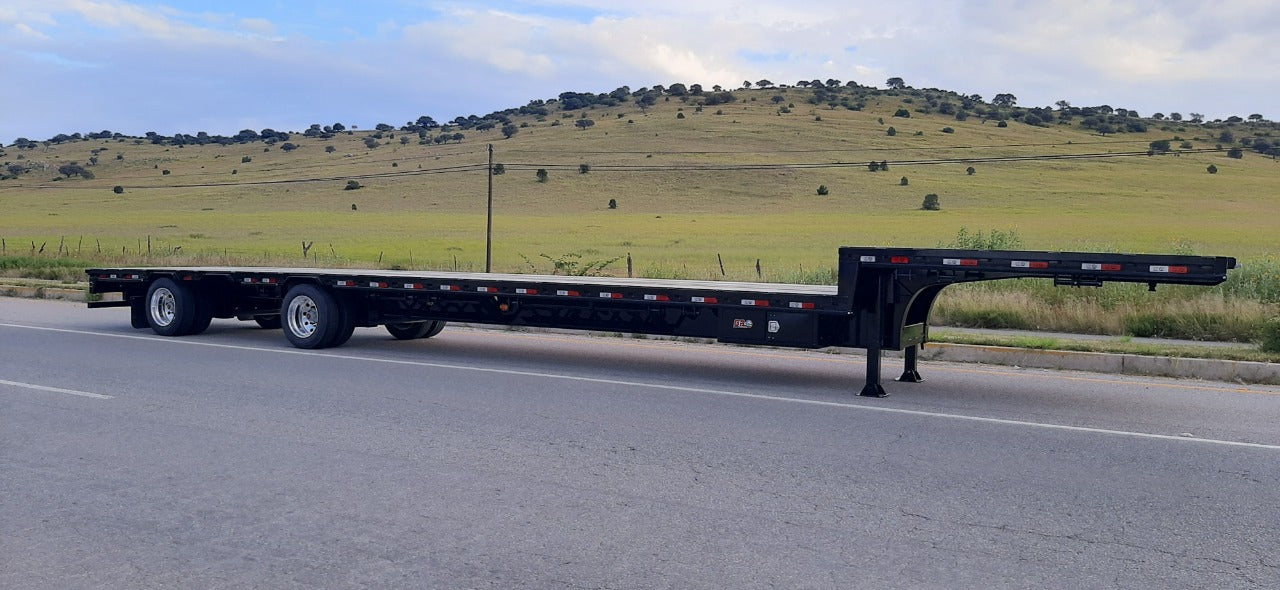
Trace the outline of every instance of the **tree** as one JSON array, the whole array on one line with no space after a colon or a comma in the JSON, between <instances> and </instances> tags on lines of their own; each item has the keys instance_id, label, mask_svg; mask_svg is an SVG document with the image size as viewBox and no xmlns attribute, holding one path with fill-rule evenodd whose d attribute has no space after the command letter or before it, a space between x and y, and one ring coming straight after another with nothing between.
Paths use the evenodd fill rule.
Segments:
<instances>
[{"instance_id":1,"label":"tree","mask_svg":"<svg viewBox=\"0 0 1280 590\"><path fill-rule=\"evenodd\" d=\"M83 177L88 171L76 162L69 162L58 167L58 172L68 178L78 175ZM92 178L92 176L88 176L87 178Z\"/></svg>"},{"instance_id":2,"label":"tree","mask_svg":"<svg viewBox=\"0 0 1280 590\"><path fill-rule=\"evenodd\" d=\"M967 176L968 175L973 175L976 173L976 169L972 166L971 166L966 169Z\"/></svg>"},{"instance_id":3,"label":"tree","mask_svg":"<svg viewBox=\"0 0 1280 590\"><path fill-rule=\"evenodd\" d=\"M1215 174L1218 172L1218 168L1215 165L1211 164L1207 166L1206 171L1210 174Z\"/></svg>"},{"instance_id":4,"label":"tree","mask_svg":"<svg viewBox=\"0 0 1280 590\"><path fill-rule=\"evenodd\" d=\"M611 209L617 209L617 203L616 199L609 199L608 204L608 208Z\"/></svg>"},{"instance_id":5,"label":"tree","mask_svg":"<svg viewBox=\"0 0 1280 590\"><path fill-rule=\"evenodd\" d=\"M886 130L886 134L889 136L896 136L897 132L895 128L891 126Z\"/></svg>"},{"instance_id":6,"label":"tree","mask_svg":"<svg viewBox=\"0 0 1280 590\"><path fill-rule=\"evenodd\" d=\"M512 124L506 124L500 129L505 139L509 139L518 133L519 129L516 125Z\"/></svg>"},{"instance_id":7,"label":"tree","mask_svg":"<svg viewBox=\"0 0 1280 590\"><path fill-rule=\"evenodd\" d=\"M1006 93L1002 93L996 95L992 100L992 104L999 107L1012 107L1016 105L1017 99L1013 94Z\"/></svg>"},{"instance_id":8,"label":"tree","mask_svg":"<svg viewBox=\"0 0 1280 590\"><path fill-rule=\"evenodd\" d=\"M780 94L771 97L771 101L776 104L784 102L786 99L784 95Z\"/></svg>"},{"instance_id":9,"label":"tree","mask_svg":"<svg viewBox=\"0 0 1280 590\"><path fill-rule=\"evenodd\" d=\"M575 126L579 128L584 130L595 125L594 120L585 118L575 121Z\"/></svg>"},{"instance_id":10,"label":"tree","mask_svg":"<svg viewBox=\"0 0 1280 590\"><path fill-rule=\"evenodd\" d=\"M548 173L546 169L539 168L536 172L536 177L538 182L543 183L548 182Z\"/></svg>"},{"instance_id":11,"label":"tree","mask_svg":"<svg viewBox=\"0 0 1280 590\"><path fill-rule=\"evenodd\" d=\"M1055 103L1059 110L1066 110L1072 107L1071 106L1070 102L1066 100L1060 100Z\"/></svg>"},{"instance_id":12,"label":"tree","mask_svg":"<svg viewBox=\"0 0 1280 590\"><path fill-rule=\"evenodd\" d=\"M893 116L903 118L910 118L911 114L907 109L903 108L896 110Z\"/></svg>"},{"instance_id":13,"label":"tree","mask_svg":"<svg viewBox=\"0 0 1280 590\"><path fill-rule=\"evenodd\" d=\"M904 80L900 77L891 77L886 80L886 86L891 89L897 90L904 89L906 86Z\"/></svg>"},{"instance_id":14,"label":"tree","mask_svg":"<svg viewBox=\"0 0 1280 590\"><path fill-rule=\"evenodd\" d=\"M356 190L362 188L362 185L356 180L348 180L343 190Z\"/></svg>"},{"instance_id":15,"label":"tree","mask_svg":"<svg viewBox=\"0 0 1280 590\"><path fill-rule=\"evenodd\" d=\"M298 147L296 144L290 142L286 142L280 146L282 151L288 152L292 151Z\"/></svg>"},{"instance_id":16,"label":"tree","mask_svg":"<svg viewBox=\"0 0 1280 590\"><path fill-rule=\"evenodd\" d=\"M333 145L329 145L325 147L325 152L328 153L332 153L336 151L336 149Z\"/></svg>"},{"instance_id":17,"label":"tree","mask_svg":"<svg viewBox=\"0 0 1280 590\"><path fill-rule=\"evenodd\" d=\"M1243 150L1238 147L1233 147L1228 150L1227 156L1234 159L1243 159Z\"/></svg>"},{"instance_id":18,"label":"tree","mask_svg":"<svg viewBox=\"0 0 1280 590\"><path fill-rule=\"evenodd\" d=\"M1248 120L1252 122L1259 122L1263 119L1263 115L1254 113L1248 116Z\"/></svg>"},{"instance_id":19,"label":"tree","mask_svg":"<svg viewBox=\"0 0 1280 590\"><path fill-rule=\"evenodd\" d=\"M825 196L829 194L829 188L825 185L820 185L817 189L817 195L821 196Z\"/></svg>"},{"instance_id":20,"label":"tree","mask_svg":"<svg viewBox=\"0 0 1280 590\"><path fill-rule=\"evenodd\" d=\"M123 194L124 192L124 188L119 185L115 185L112 190L114 194Z\"/></svg>"},{"instance_id":21,"label":"tree","mask_svg":"<svg viewBox=\"0 0 1280 590\"><path fill-rule=\"evenodd\" d=\"M10 164L6 167L9 174L15 177L19 175L26 170L22 165L16 164Z\"/></svg>"},{"instance_id":22,"label":"tree","mask_svg":"<svg viewBox=\"0 0 1280 590\"><path fill-rule=\"evenodd\" d=\"M1150 142L1149 146L1152 151L1162 153L1168 153L1171 149L1171 142L1167 138Z\"/></svg>"},{"instance_id":23,"label":"tree","mask_svg":"<svg viewBox=\"0 0 1280 590\"><path fill-rule=\"evenodd\" d=\"M579 170L580 174L586 174L590 172L590 166L587 164L583 163L579 165Z\"/></svg>"},{"instance_id":24,"label":"tree","mask_svg":"<svg viewBox=\"0 0 1280 590\"><path fill-rule=\"evenodd\" d=\"M921 207L922 210L934 211L940 210L940 204L938 195L933 193L925 195Z\"/></svg>"},{"instance_id":25,"label":"tree","mask_svg":"<svg viewBox=\"0 0 1280 590\"><path fill-rule=\"evenodd\" d=\"M907 177L903 176L900 180L900 186L907 186L909 185L909 181Z\"/></svg>"},{"instance_id":26,"label":"tree","mask_svg":"<svg viewBox=\"0 0 1280 590\"><path fill-rule=\"evenodd\" d=\"M1202 123L1204 120L1204 115L1199 113L1194 113L1189 113L1191 123L1198 124Z\"/></svg>"},{"instance_id":27,"label":"tree","mask_svg":"<svg viewBox=\"0 0 1280 590\"><path fill-rule=\"evenodd\" d=\"M1228 130L1224 130L1219 134L1218 141L1221 143L1228 144L1235 143L1235 138L1233 133Z\"/></svg>"},{"instance_id":28,"label":"tree","mask_svg":"<svg viewBox=\"0 0 1280 590\"><path fill-rule=\"evenodd\" d=\"M682 83L674 83L667 88L667 93L673 96L684 96L689 93L687 87Z\"/></svg>"},{"instance_id":29,"label":"tree","mask_svg":"<svg viewBox=\"0 0 1280 590\"><path fill-rule=\"evenodd\" d=\"M364 138L363 142L365 146L369 149L374 149L378 147L379 143L376 139L371 136Z\"/></svg>"},{"instance_id":30,"label":"tree","mask_svg":"<svg viewBox=\"0 0 1280 590\"><path fill-rule=\"evenodd\" d=\"M756 82L756 86L760 88L770 88L774 86L774 83L767 79L763 79ZM749 82L748 85L749 88Z\"/></svg>"},{"instance_id":31,"label":"tree","mask_svg":"<svg viewBox=\"0 0 1280 590\"><path fill-rule=\"evenodd\" d=\"M1183 118L1182 114L1178 112L1173 112L1169 114L1169 118L1173 120L1174 121L1181 121Z\"/></svg>"},{"instance_id":32,"label":"tree","mask_svg":"<svg viewBox=\"0 0 1280 590\"><path fill-rule=\"evenodd\" d=\"M495 163L491 173L496 176L496 175L500 175L505 174L505 165L502 163Z\"/></svg>"}]
</instances>

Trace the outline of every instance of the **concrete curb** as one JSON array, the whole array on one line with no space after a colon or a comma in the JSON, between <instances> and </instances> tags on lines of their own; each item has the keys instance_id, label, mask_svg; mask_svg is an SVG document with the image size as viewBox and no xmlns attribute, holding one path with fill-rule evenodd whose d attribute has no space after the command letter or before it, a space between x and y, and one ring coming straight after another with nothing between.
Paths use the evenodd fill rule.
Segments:
<instances>
[{"instance_id":1,"label":"concrete curb","mask_svg":"<svg viewBox=\"0 0 1280 590\"><path fill-rule=\"evenodd\" d=\"M1231 382L1280 385L1280 364L1245 361L1150 356L1126 354L1027 349L1007 347L938 343L929 343L921 350L920 359L956 362L971 362L1035 368L1070 370L1101 373L1143 375Z\"/></svg>"}]
</instances>

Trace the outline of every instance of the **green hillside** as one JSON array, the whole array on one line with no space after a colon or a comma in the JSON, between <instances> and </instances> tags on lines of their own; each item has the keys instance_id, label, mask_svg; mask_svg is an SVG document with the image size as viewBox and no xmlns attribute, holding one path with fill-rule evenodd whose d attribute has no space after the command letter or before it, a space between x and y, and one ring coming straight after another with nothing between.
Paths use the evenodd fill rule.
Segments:
<instances>
[{"instance_id":1,"label":"green hillside","mask_svg":"<svg viewBox=\"0 0 1280 590\"><path fill-rule=\"evenodd\" d=\"M1084 127L1084 115L1035 125L1045 111L994 106L942 91L790 88L733 90L732 102L703 106L709 96L657 94L652 105L639 106L640 92L619 103L563 110L564 100L533 108L424 130L351 130L317 138L291 130L286 141L173 145L140 138L71 139L3 148L6 178L0 181L0 234L8 255L60 249L85 259L133 260L150 245L152 256L176 254L179 261L280 261L300 258L306 241L315 263L450 268L483 269L488 143L507 172L494 176L494 271L528 271L541 254L579 253L591 260L633 255L638 272L696 278L719 276L718 253L733 277L752 275L758 258L769 280L833 265L838 245L935 246L952 241L959 230L1014 230L1026 249L1104 249L1139 252L1182 251L1257 259L1280 251L1280 162L1251 148L1276 142L1277 125L1264 121L1206 124L1120 117L1119 123L1138 121L1146 130L1100 133ZM59 175L59 167L75 162L94 178ZM1146 155L1152 141L1170 139L1171 153ZM941 211L919 209L929 193L938 195ZM462 133L462 141L434 142L437 135ZM504 119L516 128L509 140L501 130ZM888 170L869 171L871 161L887 163ZM545 183L534 175L539 167L549 172ZM363 188L343 190L352 178Z\"/></svg>"}]
</instances>

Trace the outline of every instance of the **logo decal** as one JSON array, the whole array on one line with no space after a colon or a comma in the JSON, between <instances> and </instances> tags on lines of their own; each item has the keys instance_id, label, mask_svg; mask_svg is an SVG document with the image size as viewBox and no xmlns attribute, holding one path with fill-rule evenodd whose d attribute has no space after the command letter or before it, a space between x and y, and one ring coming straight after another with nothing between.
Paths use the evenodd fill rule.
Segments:
<instances>
[{"instance_id":1,"label":"logo decal","mask_svg":"<svg viewBox=\"0 0 1280 590\"><path fill-rule=\"evenodd\" d=\"M749 329L753 328L753 321L748 319L734 319L733 328L738 329Z\"/></svg>"}]
</instances>

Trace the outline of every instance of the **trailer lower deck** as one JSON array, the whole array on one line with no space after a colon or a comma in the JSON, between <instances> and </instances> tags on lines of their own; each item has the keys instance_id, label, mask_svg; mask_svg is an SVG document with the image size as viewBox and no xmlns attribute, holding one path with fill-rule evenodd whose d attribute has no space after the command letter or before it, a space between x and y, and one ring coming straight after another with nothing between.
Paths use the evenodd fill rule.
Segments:
<instances>
[{"instance_id":1,"label":"trailer lower deck","mask_svg":"<svg viewBox=\"0 0 1280 590\"><path fill-rule=\"evenodd\" d=\"M280 327L293 346L312 349L342 345L356 327L384 326L399 339L432 337L449 322L573 329L708 338L722 342L805 348L840 346L868 349L867 377L861 395L881 396L880 359L882 350L905 350L905 366L900 381L920 381L915 352L928 338L928 313L941 288L954 283L1026 277L1050 278L1060 285L1089 286L1111 281L1208 285L1220 283L1236 262L1232 258L1013 251L927 250L841 247L837 286L599 277L347 269L236 267L89 268L90 293L122 293L121 302L90 302L89 307L130 306L133 326L171 337L202 333L214 317L253 320L266 327Z\"/></svg>"}]
</instances>

